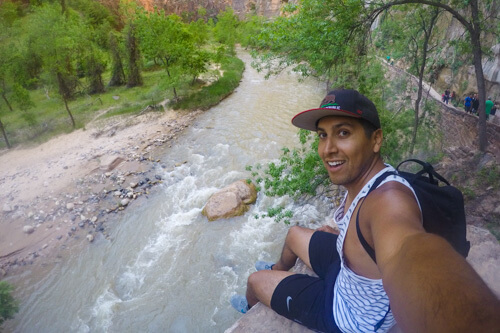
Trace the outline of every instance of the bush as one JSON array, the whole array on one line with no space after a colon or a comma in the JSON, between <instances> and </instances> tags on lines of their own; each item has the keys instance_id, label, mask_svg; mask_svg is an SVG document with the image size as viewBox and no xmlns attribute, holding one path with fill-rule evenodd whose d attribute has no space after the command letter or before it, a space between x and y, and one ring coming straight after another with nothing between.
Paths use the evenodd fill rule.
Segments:
<instances>
[{"instance_id":1,"label":"bush","mask_svg":"<svg viewBox=\"0 0 500 333\"><path fill-rule=\"evenodd\" d=\"M18 312L18 304L11 294L13 287L5 281L0 281L0 325L6 320L14 317L14 314Z\"/></svg>"}]
</instances>

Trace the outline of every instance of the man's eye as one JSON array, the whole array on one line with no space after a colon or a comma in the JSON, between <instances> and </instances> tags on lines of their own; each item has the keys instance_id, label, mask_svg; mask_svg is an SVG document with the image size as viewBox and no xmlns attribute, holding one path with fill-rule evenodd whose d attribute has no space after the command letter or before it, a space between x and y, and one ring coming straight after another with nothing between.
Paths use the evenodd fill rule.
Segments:
<instances>
[{"instance_id":1,"label":"man's eye","mask_svg":"<svg viewBox=\"0 0 500 333\"><path fill-rule=\"evenodd\" d=\"M326 133L320 132L322 133L318 133L318 137L321 139L326 138Z\"/></svg>"},{"instance_id":2,"label":"man's eye","mask_svg":"<svg viewBox=\"0 0 500 333\"><path fill-rule=\"evenodd\" d=\"M339 136L343 137L349 135L349 132L345 130L341 130L339 133Z\"/></svg>"}]
</instances>

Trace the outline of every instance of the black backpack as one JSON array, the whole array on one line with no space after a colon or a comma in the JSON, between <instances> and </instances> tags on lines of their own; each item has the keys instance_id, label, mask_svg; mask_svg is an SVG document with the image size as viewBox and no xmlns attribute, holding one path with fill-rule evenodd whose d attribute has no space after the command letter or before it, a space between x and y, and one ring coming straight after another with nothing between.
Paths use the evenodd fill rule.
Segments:
<instances>
[{"instance_id":1,"label":"black backpack","mask_svg":"<svg viewBox=\"0 0 500 333\"><path fill-rule=\"evenodd\" d=\"M462 257L467 257L470 247L470 243L466 238L466 225L463 196L460 190L450 185L449 182L435 171L431 164L415 159L410 159L400 163L396 168L397 172L386 172L377 178L372 186L366 195L378 187L383 180L388 176L397 174L409 182L416 194L421 207L423 218L423 227L427 232L439 235L446 239ZM359 211L361 210L362 202L356 217L356 225L357 233L361 243L367 252L376 263L375 252L362 235L359 225ZM399 171L400 166L409 161L419 163L423 169L415 173ZM444 186L440 186L439 181L443 183Z\"/></svg>"}]
</instances>

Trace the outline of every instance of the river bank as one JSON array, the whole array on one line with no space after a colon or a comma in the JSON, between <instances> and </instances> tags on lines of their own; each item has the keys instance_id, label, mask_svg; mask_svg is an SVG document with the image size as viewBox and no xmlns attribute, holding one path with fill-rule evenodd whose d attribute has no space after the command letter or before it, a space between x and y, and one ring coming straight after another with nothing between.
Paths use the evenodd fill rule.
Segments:
<instances>
[{"instance_id":1,"label":"river bank","mask_svg":"<svg viewBox=\"0 0 500 333\"><path fill-rule=\"evenodd\" d=\"M162 181L159 170L170 169L180 165L183 161L160 162L158 157L173 144L178 135L196 119L200 112L176 112L168 110L164 112L152 112L140 115L96 121L79 130L52 139L36 147L14 149L0 153L0 210L0 277L15 273L34 263L46 264L57 259L59 251L76 242L91 242L97 237L109 237L106 230L126 207L146 196Z\"/></svg>"}]
</instances>

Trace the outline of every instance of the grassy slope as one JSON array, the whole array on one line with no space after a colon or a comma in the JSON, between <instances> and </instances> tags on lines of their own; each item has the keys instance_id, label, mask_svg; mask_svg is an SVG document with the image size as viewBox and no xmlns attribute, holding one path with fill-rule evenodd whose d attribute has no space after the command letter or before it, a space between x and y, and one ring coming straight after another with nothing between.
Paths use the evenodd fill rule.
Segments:
<instances>
[{"instance_id":1,"label":"grassy slope","mask_svg":"<svg viewBox=\"0 0 500 333\"><path fill-rule=\"evenodd\" d=\"M80 95L68 104L76 122L77 128L81 128L94 119L104 116L108 117L126 114L137 114L149 105L156 105L162 101L173 97L172 89L163 88L167 73L163 69L143 72L144 86L130 88L122 87L109 87L105 93L94 95ZM54 87L43 87L36 90L31 91L30 96L36 106L27 112L16 110L9 112L3 105L0 111L0 118L5 128L10 144L14 146L21 144L40 143L62 133L67 133L72 131L70 119L62 101ZM202 87L198 85L191 85L191 78L186 77L178 87L178 92L183 98L177 103L173 105L174 109L194 110L199 109L205 110L216 104L229 95L238 85L244 69L244 64L240 59L233 57L227 57L220 66L224 75L210 85ZM7 147L2 137L0 136L0 149ZM102 78L107 81L108 77Z\"/></svg>"}]
</instances>

